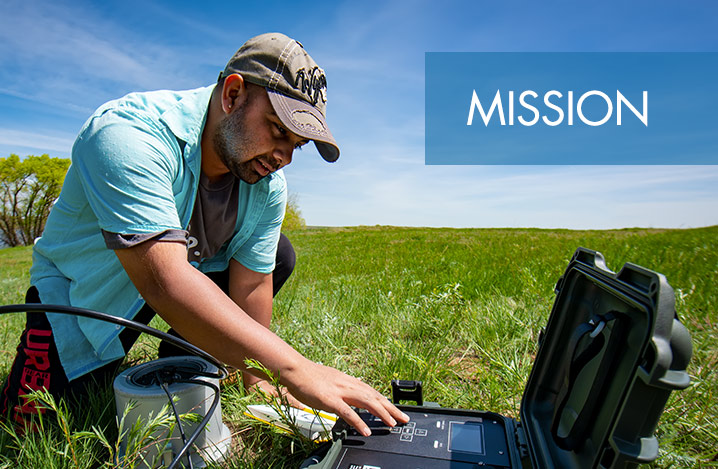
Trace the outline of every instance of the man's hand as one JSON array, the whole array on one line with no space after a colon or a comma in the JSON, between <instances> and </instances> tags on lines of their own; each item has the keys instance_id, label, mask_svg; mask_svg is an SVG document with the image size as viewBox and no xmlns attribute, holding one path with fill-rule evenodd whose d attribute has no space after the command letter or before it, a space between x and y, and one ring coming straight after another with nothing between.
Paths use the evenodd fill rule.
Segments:
<instances>
[{"instance_id":1,"label":"man's hand","mask_svg":"<svg viewBox=\"0 0 718 469\"><path fill-rule=\"evenodd\" d=\"M333 368L310 362L311 366L307 366L288 376L285 385L293 395L311 407L332 412L339 416L365 436L369 436L372 432L359 416L350 406L366 409L374 415L378 417L387 425L392 427L399 423L405 423L409 421L409 417L398 409L385 397L377 391L360 380L345 374Z\"/></svg>"},{"instance_id":2,"label":"man's hand","mask_svg":"<svg viewBox=\"0 0 718 469\"><path fill-rule=\"evenodd\" d=\"M369 429L350 406L365 408L389 426L409 420L396 407L370 386L337 370L314 363L304 357L268 329L253 319L208 278L188 263L183 243L149 240L131 248L116 250L116 254L133 283L143 297L168 324L187 340L231 366L242 368L246 357L254 358L281 378L280 382L299 400L312 407L336 413L363 434L369 434Z\"/></svg>"}]
</instances>

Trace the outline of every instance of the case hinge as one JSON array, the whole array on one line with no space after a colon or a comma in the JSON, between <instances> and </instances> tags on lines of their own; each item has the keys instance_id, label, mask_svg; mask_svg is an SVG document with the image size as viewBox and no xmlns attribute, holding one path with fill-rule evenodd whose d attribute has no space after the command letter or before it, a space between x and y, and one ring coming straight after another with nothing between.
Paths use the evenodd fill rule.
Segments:
<instances>
[{"instance_id":1,"label":"case hinge","mask_svg":"<svg viewBox=\"0 0 718 469\"><path fill-rule=\"evenodd\" d=\"M520 457L522 459L528 457L529 453L528 444L525 432L520 422L515 425L515 438Z\"/></svg>"}]
</instances>

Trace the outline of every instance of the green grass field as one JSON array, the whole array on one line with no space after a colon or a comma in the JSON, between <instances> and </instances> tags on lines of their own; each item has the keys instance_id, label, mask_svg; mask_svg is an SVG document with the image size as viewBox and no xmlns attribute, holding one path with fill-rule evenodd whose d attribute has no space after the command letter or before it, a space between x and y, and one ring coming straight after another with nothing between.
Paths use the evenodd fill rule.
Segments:
<instances>
[{"instance_id":1,"label":"green grass field","mask_svg":"<svg viewBox=\"0 0 718 469\"><path fill-rule=\"evenodd\" d=\"M518 418L521 396L533 362L539 331L546 323L554 297L553 288L576 248L582 246L603 252L609 267L617 271L627 261L663 273L675 290L677 312L692 334L694 351L689 370L693 384L683 392L673 393L657 430L661 449L657 467L718 466L718 379L715 372L718 363L718 227L684 230L633 229L608 231L582 231L522 229L440 229L381 227L313 228L288 233L297 251L298 263L294 274L275 301L274 331L309 358L354 374L388 395L391 378L423 380L426 399L444 406L488 410ZM296 467L307 449L292 439L252 425L240 413L251 400L236 383L227 382L222 390L225 419L236 432L234 457L226 467ZM45 443L26 444L6 432L0 435L0 467L19 467L11 462L42 460L44 454L54 462L41 467L110 467L108 451L98 444L85 446L77 464L62 457L70 440L59 431ZM31 251L26 248L0 249L0 298L4 304L22 301L28 278ZM2 344L1 375L7 373L23 320L3 316L0 337ZM98 405L92 420L110 441L115 436L113 407ZM154 358L151 341L144 342L129 358L136 361ZM74 419L77 432L88 427L87 417Z\"/></svg>"}]
</instances>

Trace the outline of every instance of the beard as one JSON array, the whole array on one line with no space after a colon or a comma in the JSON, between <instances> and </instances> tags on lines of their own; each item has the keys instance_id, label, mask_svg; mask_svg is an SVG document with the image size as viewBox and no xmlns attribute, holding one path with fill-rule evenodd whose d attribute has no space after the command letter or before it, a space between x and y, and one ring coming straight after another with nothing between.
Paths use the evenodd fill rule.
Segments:
<instances>
[{"instance_id":1,"label":"beard","mask_svg":"<svg viewBox=\"0 0 718 469\"><path fill-rule=\"evenodd\" d=\"M246 108L248 101L245 100L236 110L219 122L213 136L213 144L214 150L222 162L234 176L249 184L255 184L264 177L256 172L252 166L252 161L255 157L250 156L248 151L251 147L251 137L246 130L245 121Z\"/></svg>"}]
</instances>

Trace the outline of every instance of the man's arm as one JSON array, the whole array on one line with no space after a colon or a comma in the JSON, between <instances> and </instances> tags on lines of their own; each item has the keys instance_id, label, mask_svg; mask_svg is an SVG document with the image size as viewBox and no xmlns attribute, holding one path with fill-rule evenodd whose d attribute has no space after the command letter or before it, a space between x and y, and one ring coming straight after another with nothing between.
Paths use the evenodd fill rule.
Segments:
<instances>
[{"instance_id":1,"label":"man's arm","mask_svg":"<svg viewBox=\"0 0 718 469\"><path fill-rule=\"evenodd\" d=\"M249 269L234 259L231 259L229 265L229 296L236 304L256 321L265 327L269 328L272 316L273 288L272 279L272 274L265 274L256 272Z\"/></svg>"},{"instance_id":2,"label":"man's arm","mask_svg":"<svg viewBox=\"0 0 718 469\"><path fill-rule=\"evenodd\" d=\"M257 322L269 330L271 324L273 300L273 293L272 274L259 273L251 270L232 258L229 265L229 296L241 309ZM241 367L244 385L247 389L259 383L263 384L261 378L255 376L243 366ZM264 390L271 393L269 386L263 386Z\"/></svg>"},{"instance_id":3,"label":"man's arm","mask_svg":"<svg viewBox=\"0 0 718 469\"><path fill-rule=\"evenodd\" d=\"M115 251L126 272L142 296L165 321L187 340L228 364L237 367L243 366L245 356L256 359L266 367L279 375L280 381L298 399L310 406L336 413L363 434L369 434L369 429L350 406L365 408L392 427L397 421L405 422L409 419L377 391L359 380L332 368L315 363L305 358L268 329L253 319L208 278L187 262L185 246L181 243L150 240L133 247Z\"/></svg>"}]
</instances>

